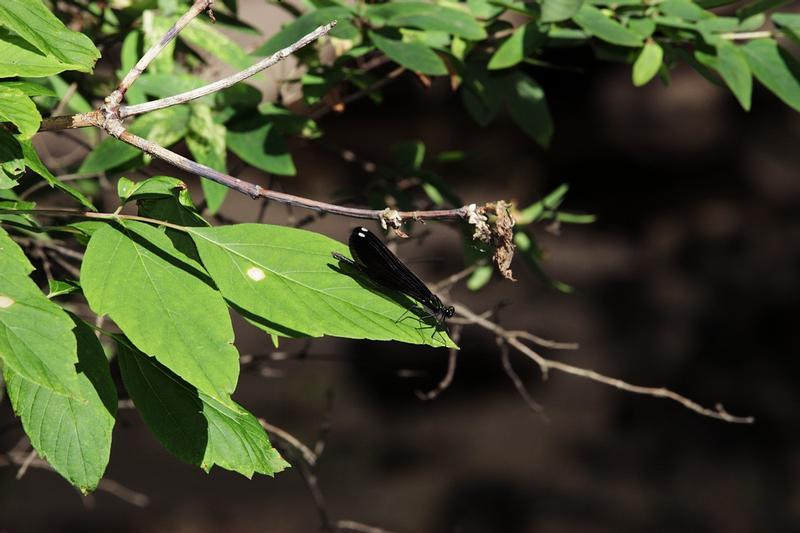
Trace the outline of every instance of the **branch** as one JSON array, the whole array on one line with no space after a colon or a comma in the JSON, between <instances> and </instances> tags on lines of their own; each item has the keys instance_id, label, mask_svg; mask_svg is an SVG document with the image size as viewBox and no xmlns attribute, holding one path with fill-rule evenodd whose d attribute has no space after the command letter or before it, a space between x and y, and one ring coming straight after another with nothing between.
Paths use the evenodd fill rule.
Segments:
<instances>
[{"instance_id":1,"label":"branch","mask_svg":"<svg viewBox=\"0 0 800 533\"><path fill-rule=\"evenodd\" d=\"M546 358L521 342L520 338L528 338L526 332L509 331L473 312L462 304L454 303L456 312L476 324L491 332L517 350L532 359L539 367L545 380L550 370L555 370L601 383L629 392L672 400L701 415L732 423L750 424L754 422L754 417L742 417L729 414L721 404L716 404L714 409L706 408L695 402L683 396L663 387L646 387L631 384L622 380L610 377L592 370L578 367L555 360Z\"/></svg>"},{"instance_id":2,"label":"branch","mask_svg":"<svg viewBox=\"0 0 800 533\"><path fill-rule=\"evenodd\" d=\"M121 106L119 110L119 118L123 119L132 116L188 102L227 88L256 74L270 67L329 32L336 24L335 20L318 28L302 37L297 41L242 71L199 88L161 99L132 106Z\"/></svg>"}]
</instances>

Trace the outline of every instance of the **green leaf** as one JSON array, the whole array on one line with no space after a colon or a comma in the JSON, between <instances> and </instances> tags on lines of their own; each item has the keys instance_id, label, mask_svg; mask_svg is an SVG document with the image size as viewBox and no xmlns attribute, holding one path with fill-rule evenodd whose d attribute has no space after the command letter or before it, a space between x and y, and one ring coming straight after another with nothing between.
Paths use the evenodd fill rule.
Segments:
<instances>
[{"instance_id":1,"label":"green leaf","mask_svg":"<svg viewBox=\"0 0 800 533\"><path fill-rule=\"evenodd\" d=\"M229 123L226 135L226 146L245 162L264 171L279 175L292 176L296 174L296 169L285 142L272 121L261 115L253 115L235 123Z\"/></svg>"},{"instance_id":2,"label":"green leaf","mask_svg":"<svg viewBox=\"0 0 800 533\"><path fill-rule=\"evenodd\" d=\"M566 20L572 18L579 10L583 4L583 0L542 0L541 5L541 22L557 22Z\"/></svg>"},{"instance_id":3,"label":"green leaf","mask_svg":"<svg viewBox=\"0 0 800 533\"><path fill-rule=\"evenodd\" d=\"M378 288L361 274L332 258L331 251L349 255L346 246L323 235L287 227L258 224L239 224L229 226L209 228L190 228L190 232L204 265L224 297L256 322L265 321L271 330L287 329L291 332L312 336L331 335L343 337L398 341L435 346L454 346L452 342L430 322L423 322L408 311L414 304L402 295Z\"/></svg>"},{"instance_id":4,"label":"green leaf","mask_svg":"<svg viewBox=\"0 0 800 533\"><path fill-rule=\"evenodd\" d=\"M0 255L0 357L6 368L11 370L21 378L35 385L61 395L81 399L81 394L77 382L74 365L77 361L75 338L72 332L73 323L60 307L46 298L28 275L33 267L20 261L18 249L12 253ZM10 240L4 230L0 229L0 246L6 250L17 245Z\"/></svg>"},{"instance_id":5,"label":"green leaf","mask_svg":"<svg viewBox=\"0 0 800 533\"><path fill-rule=\"evenodd\" d=\"M123 41L120 53L120 67L117 71L117 77L121 80L135 65L143 54L142 47L143 36L141 31L137 29L133 29L128 32ZM143 75L137 81L134 85L130 86L125 94L125 99L127 103L132 105L142 103L147 100L145 94L141 88ZM180 92L176 90L173 94Z\"/></svg>"},{"instance_id":6,"label":"green leaf","mask_svg":"<svg viewBox=\"0 0 800 533\"><path fill-rule=\"evenodd\" d=\"M197 264L176 250L165 234L158 229L139 222L126 222L125 226L109 225L94 232L87 248L81 270L81 284L90 307L98 315L108 314L138 349L152 356L200 390L226 404L232 403L229 397L235 388L239 370L237 349L232 345L234 336L227 307L220 294L199 277Z\"/></svg>"},{"instance_id":7,"label":"green leaf","mask_svg":"<svg viewBox=\"0 0 800 533\"><path fill-rule=\"evenodd\" d=\"M165 147L171 146L183 138L188 130L189 108L185 106L175 106L155 111L147 114L138 119L127 128L130 132L158 143ZM120 166L132 160L142 153L139 149L120 141L113 137L108 137L101 142L88 156L83 162L78 171L82 173L99 172Z\"/></svg>"},{"instance_id":8,"label":"green leaf","mask_svg":"<svg viewBox=\"0 0 800 533\"><path fill-rule=\"evenodd\" d=\"M588 4L584 4L572 19L583 29L594 36L604 41L622 46L637 47L642 46L642 39L635 33L627 29L623 25L607 16L601 11L595 7Z\"/></svg>"},{"instance_id":9,"label":"green leaf","mask_svg":"<svg viewBox=\"0 0 800 533\"><path fill-rule=\"evenodd\" d=\"M203 80L193 75L186 73L175 73L173 74L144 74L139 78L134 86L139 88L145 93L159 98L163 98L196 89L206 84ZM196 101L206 103L212 100L214 96L207 96Z\"/></svg>"},{"instance_id":10,"label":"green leaf","mask_svg":"<svg viewBox=\"0 0 800 533\"><path fill-rule=\"evenodd\" d=\"M202 104L191 105L192 113L189 120L189 129L186 139L187 146L197 162L223 173L227 172L226 161L226 126L214 122L210 107ZM201 183L207 207L212 214L216 213L221 206L229 190L226 186L205 178L201 178Z\"/></svg>"},{"instance_id":11,"label":"green leaf","mask_svg":"<svg viewBox=\"0 0 800 533\"><path fill-rule=\"evenodd\" d=\"M758 39L749 42L741 48L745 55L753 75L764 85L784 102L796 110L800 112L800 77L797 62L789 53L779 47L777 42L771 39Z\"/></svg>"},{"instance_id":12,"label":"green leaf","mask_svg":"<svg viewBox=\"0 0 800 533\"><path fill-rule=\"evenodd\" d=\"M713 14L704 10L695 3L690 0L666 0L658 5L658 9L666 16L679 18L688 21L697 21L704 18L710 18L714 16Z\"/></svg>"},{"instance_id":13,"label":"green leaf","mask_svg":"<svg viewBox=\"0 0 800 533\"><path fill-rule=\"evenodd\" d=\"M661 67L663 58L663 50L657 42L653 41L648 41L642 49L633 66L632 75L633 84L638 87L646 84L656 75Z\"/></svg>"},{"instance_id":14,"label":"green leaf","mask_svg":"<svg viewBox=\"0 0 800 533\"><path fill-rule=\"evenodd\" d=\"M341 36L342 27L353 26L349 22L353 15L350 9L340 6L331 6L308 12L298 18L286 26L279 32L271 37L267 42L254 51L251 55L262 56L268 56L290 45L319 26L337 19L337 27L329 34L335 36Z\"/></svg>"},{"instance_id":15,"label":"green leaf","mask_svg":"<svg viewBox=\"0 0 800 533\"><path fill-rule=\"evenodd\" d=\"M20 142L24 157L26 166L49 183L51 187L54 187L64 192L76 200L82 205L92 211L98 211L88 198L70 184L60 180L49 171L39 157L31 140L27 140Z\"/></svg>"},{"instance_id":16,"label":"green leaf","mask_svg":"<svg viewBox=\"0 0 800 533\"><path fill-rule=\"evenodd\" d=\"M558 209L565 197L569 189L568 184L562 184L542 199L534 203L522 210L519 214L515 215L515 219L516 225L521 226L527 225L536 222L542 218L547 212L551 212Z\"/></svg>"},{"instance_id":17,"label":"green leaf","mask_svg":"<svg viewBox=\"0 0 800 533\"><path fill-rule=\"evenodd\" d=\"M0 128L0 191L13 188L17 185L17 181L22 175L25 169L25 162L21 145L17 139L3 128Z\"/></svg>"},{"instance_id":18,"label":"green leaf","mask_svg":"<svg viewBox=\"0 0 800 533\"><path fill-rule=\"evenodd\" d=\"M385 37L375 31L368 31L369 36L375 46L395 62L413 71L431 75L445 75L448 71L442 59L428 47L420 42L405 42Z\"/></svg>"},{"instance_id":19,"label":"green leaf","mask_svg":"<svg viewBox=\"0 0 800 533\"><path fill-rule=\"evenodd\" d=\"M484 127L492 121L502 107L506 90L508 76L491 76L485 69L484 64L468 63L466 72L463 80L461 94L463 104L475 122Z\"/></svg>"},{"instance_id":20,"label":"green leaf","mask_svg":"<svg viewBox=\"0 0 800 533\"><path fill-rule=\"evenodd\" d=\"M79 283L75 281L65 280L55 280L51 279L47 281L49 290L47 297L52 298L59 296L66 295L82 291ZM80 349L79 351L79 357L80 355Z\"/></svg>"},{"instance_id":21,"label":"green leaf","mask_svg":"<svg viewBox=\"0 0 800 533\"><path fill-rule=\"evenodd\" d=\"M751 105L752 83L752 77L749 65L747 59L740 49L728 41L723 41L717 45L717 53L718 61L716 67L722 78L745 110L749 110Z\"/></svg>"},{"instance_id":22,"label":"green leaf","mask_svg":"<svg viewBox=\"0 0 800 533\"><path fill-rule=\"evenodd\" d=\"M255 473L270 475L281 471L290 466L271 445L265 432L255 417L239 405L233 402L222 404L212 397L202 393L153 359L123 343L118 343L120 368L124 384L142 418L161 443L172 453L185 462L196 465L208 472L214 465L240 473L249 478Z\"/></svg>"},{"instance_id":23,"label":"green leaf","mask_svg":"<svg viewBox=\"0 0 800 533\"><path fill-rule=\"evenodd\" d=\"M117 194L122 204L132 201L154 198L171 198L176 190L187 190L186 184L182 181L176 178L168 176L155 176L139 182L134 182L131 180L123 177L119 179L117 187Z\"/></svg>"},{"instance_id":24,"label":"green leaf","mask_svg":"<svg viewBox=\"0 0 800 533\"><path fill-rule=\"evenodd\" d=\"M375 27L387 26L398 27L413 27L430 31L441 31L470 40L480 40L485 39L487 35L482 25L466 12L440 5L420 2L389 2L391 3L369 5L365 15Z\"/></svg>"},{"instance_id":25,"label":"green leaf","mask_svg":"<svg viewBox=\"0 0 800 533\"><path fill-rule=\"evenodd\" d=\"M285 108L270 102L266 102L258 105L258 109L261 114L269 119L275 126L280 134L287 136L295 136L307 139L314 139L322 137L323 133L318 125L314 120L304 116L296 114Z\"/></svg>"},{"instance_id":26,"label":"green leaf","mask_svg":"<svg viewBox=\"0 0 800 533\"><path fill-rule=\"evenodd\" d=\"M180 38L204 50L228 64L239 69L244 69L250 66L254 62L241 47L222 33L217 30L210 24L197 17L192 23L185 27L180 34Z\"/></svg>"},{"instance_id":27,"label":"green leaf","mask_svg":"<svg viewBox=\"0 0 800 533\"><path fill-rule=\"evenodd\" d=\"M492 265L482 265L477 267L475 271L469 277L466 284L468 289L472 291L477 291L484 287L491 279L494 270Z\"/></svg>"},{"instance_id":28,"label":"green leaf","mask_svg":"<svg viewBox=\"0 0 800 533\"><path fill-rule=\"evenodd\" d=\"M524 74L518 72L512 80L509 92L507 105L512 118L517 125L532 139L544 147L548 146L553 134L553 125L544 93L541 87L536 81Z\"/></svg>"},{"instance_id":29,"label":"green leaf","mask_svg":"<svg viewBox=\"0 0 800 533\"><path fill-rule=\"evenodd\" d=\"M46 56L54 58L71 70L77 70L90 73L96 60L100 57L100 53L86 35L67 29L59 19L39 0L4 0L0 5L0 25L11 30Z\"/></svg>"},{"instance_id":30,"label":"green leaf","mask_svg":"<svg viewBox=\"0 0 800 533\"><path fill-rule=\"evenodd\" d=\"M0 122L9 122L15 125L19 132L19 140L30 139L38 130L41 120L41 116L33 101L23 91L0 84Z\"/></svg>"},{"instance_id":31,"label":"green leaf","mask_svg":"<svg viewBox=\"0 0 800 533\"><path fill-rule=\"evenodd\" d=\"M28 96L51 96L55 97L56 93L50 88L35 82L23 81L8 81L0 83L0 88L4 87L14 89L20 90Z\"/></svg>"},{"instance_id":32,"label":"green leaf","mask_svg":"<svg viewBox=\"0 0 800 533\"><path fill-rule=\"evenodd\" d=\"M651 37L655 30L656 26L653 20L649 18L644 18L640 19L630 19L627 24L629 29L643 39Z\"/></svg>"},{"instance_id":33,"label":"green leaf","mask_svg":"<svg viewBox=\"0 0 800 533\"><path fill-rule=\"evenodd\" d=\"M74 336L77 340L78 367L77 386L80 392L80 399L65 397L24 378L10 367L3 369L10 400L15 412L21 418L24 429L37 453L51 464L56 471L85 494L96 488L108 464L117 403L117 395L104 352L92 329L76 317L72 317L74 322Z\"/></svg>"},{"instance_id":34,"label":"green leaf","mask_svg":"<svg viewBox=\"0 0 800 533\"><path fill-rule=\"evenodd\" d=\"M546 35L540 31L537 23L532 22L515 29L514 33L500 45L488 63L488 70L494 70L508 68L516 65L533 52L544 42Z\"/></svg>"},{"instance_id":35,"label":"green leaf","mask_svg":"<svg viewBox=\"0 0 800 533\"><path fill-rule=\"evenodd\" d=\"M523 230L514 233L514 243L517 247L518 252L537 276L543 282L548 286L563 293L569 293L573 292L573 288L567 284L552 278L545 272L541 264L542 253L535 242L527 232Z\"/></svg>"},{"instance_id":36,"label":"green leaf","mask_svg":"<svg viewBox=\"0 0 800 533\"><path fill-rule=\"evenodd\" d=\"M394 144L390 150L393 161L404 171L416 171L420 169L425 159L425 144L420 141L407 141Z\"/></svg>"},{"instance_id":37,"label":"green leaf","mask_svg":"<svg viewBox=\"0 0 800 533\"><path fill-rule=\"evenodd\" d=\"M796 44L800 44L800 13L774 13L771 18L773 23L780 28L780 30Z\"/></svg>"}]
</instances>

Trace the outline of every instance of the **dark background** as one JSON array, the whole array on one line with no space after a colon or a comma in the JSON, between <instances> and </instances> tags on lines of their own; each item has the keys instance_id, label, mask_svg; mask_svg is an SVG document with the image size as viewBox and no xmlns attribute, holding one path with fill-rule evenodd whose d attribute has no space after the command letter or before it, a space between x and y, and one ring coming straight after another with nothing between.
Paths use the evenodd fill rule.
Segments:
<instances>
[{"instance_id":1,"label":"dark background","mask_svg":"<svg viewBox=\"0 0 800 533\"><path fill-rule=\"evenodd\" d=\"M589 66L583 75L537 69L530 72L544 85L557 130L550 150L540 150L505 117L483 130L474 124L444 83L427 90L409 76L388 87L382 106L363 101L321 122L330 146L312 142L294 146L298 177L282 181L287 191L326 200L340 187L370 180L358 164L345 163L331 145L376 162L387 161L391 143L420 138L431 153L461 148L469 158L437 169L469 202L513 199L526 206L565 181L571 185L564 209L598 214L595 225L563 227L560 237L539 228L536 233L547 254L546 271L576 288L571 296L548 289L517 259L514 265L518 283L496 280L475 295L458 286L451 295L479 313L505 302L498 319L504 326L581 344L579 351L543 353L641 385L665 386L709 406L721 401L731 413L756 416L756 425L742 427L702 417L673 402L628 393L555 372L543 383L533 362L514 352L511 359L535 399L545 406L548 422L530 412L503 372L494 338L475 326L464 329L454 382L435 401L419 401L414 391L431 389L444 374L448 355L442 350L395 344L327 339L315 341L306 360L268 362L266 376L252 370L243 373L235 398L250 410L312 444L325 417L327 391L333 391L332 426L318 474L332 517L347 518L402 532L787 532L800 530L800 467L796 355L800 254L800 116L767 94L756 90L753 113L742 112L731 95L683 68L674 72L671 87L631 88L628 68L597 64L579 52L565 59ZM297 469L251 480L216 468L208 475L168 455L133 410L120 410L107 477L149 496L149 506L140 509L102 491L84 499L55 473L34 469L18 482L13 468L0 468L0 531L316 531L317 511ZM463 268L459 235L446 225L432 224L424 242L401 245L399 254L428 281L440 279ZM241 353L272 351L268 338L238 320L237 343ZM308 227L343 241L356 222L328 216ZM242 222L256 219L258 205L231 195L222 212ZM270 222L287 223L286 208L275 204L267 211ZM5 450L22 435L14 429L0 436ZM0 404L0 425L12 420L8 401ZM298 350L303 343L290 340L280 350ZM243 178L266 181L250 169Z\"/></svg>"}]
</instances>

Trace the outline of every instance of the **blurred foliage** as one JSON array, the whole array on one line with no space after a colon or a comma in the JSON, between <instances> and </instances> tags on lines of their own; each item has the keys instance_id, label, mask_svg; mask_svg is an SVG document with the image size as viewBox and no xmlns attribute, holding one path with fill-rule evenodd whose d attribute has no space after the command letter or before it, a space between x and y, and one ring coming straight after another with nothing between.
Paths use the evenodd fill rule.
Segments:
<instances>
[{"instance_id":1,"label":"blurred foliage","mask_svg":"<svg viewBox=\"0 0 800 533\"><path fill-rule=\"evenodd\" d=\"M117 183L118 201L112 214L94 213L109 202L98 191L55 176L40 159L32 141L46 115L91 112L189 6L180 0L121 0L72 2L4 0L0 3L0 260L0 361L8 396L38 454L83 492L96 488L108 461L117 395L92 324L65 311L70 301L85 300L97 315L109 315L123 334L99 330L115 346L124 385L152 432L177 456L208 471L214 464L247 475L277 473L288 465L270 445L256 418L231 399L238 378L239 355L232 343L231 308L273 338L329 335L454 346L430 324L397 320L409 302L381 297L356 278L330 268L330 252L348 253L343 245L318 234L287 227L235 224L215 228L209 221L224 203L228 189L203 178L203 201L194 203L182 181L163 175L134 183L123 174L148 166L151 157L109 136L100 141L96 131L81 131L81 141L92 149L69 170L75 180L99 178ZM364 96L380 102L382 86L403 73L429 86L433 77L445 78L479 128L506 114L533 143L547 148L556 130L544 87L536 80L537 69L575 69L561 60L565 48L589 47L598 61L630 64L632 84L669 83L670 71L685 62L710 82L727 88L745 111L751 108L754 78L788 106L800 111L800 70L787 44L800 44L800 14L773 11L787 1L674 0L504 0L351 2L306 0L300 9L289 3L275 3L293 19L249 53L230 36L260 36L240 14L236 0L215 2L216 25L200 16L178 34L125 95L127 105L162 98L203 86L204 66L216 60L238 70L289 45L322 24L338 21L331 34L299 51L294 77L282 83L300 97L267 102L260 90L244 82L186 105L158 110L130 121L128 130L165 147L185 145L191 158L216 170L229 173L234 157L272 176L295 177L291 138L329 146L318 119ZM430 155L423 143L412 141L392 146L390 162L371 164L371 179L340 193L372 207L412 210L463 206L456 183L447 179L447 164L467 157L458 151ZM534 227L593 222L594 217L560 210L569 188L564 184L529 206L514 206L514 242L525 263L549 286L567 293L572 288L546 275ZM44 225L29 195L40 188L36 176L87 212L58 226ZM29 243L46 248L65 235L72 247L86 249L78 281L75 266L34 273L41 265ZM475 246L469 225L463 223L464 264L472 269L467 288L480 291L493 277L489 246ZM132 203L155 226L115 216L126 203ZM111 68L93 70L100 57Z\"/></svg>"}]
</instances>

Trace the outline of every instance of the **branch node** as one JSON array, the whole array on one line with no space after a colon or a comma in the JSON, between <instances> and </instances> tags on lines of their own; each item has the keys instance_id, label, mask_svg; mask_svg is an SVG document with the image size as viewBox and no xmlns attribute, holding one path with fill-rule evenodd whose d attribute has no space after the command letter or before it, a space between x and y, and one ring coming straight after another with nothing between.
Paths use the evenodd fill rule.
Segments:
<instances>
[{"instance_id":1,"label":"branch node","mask_svg":"<svg viewBox=\"0 0 800 533\"><path fill-rule=\"evenodd\" d=\"M403 220L401 214L396 210L388 207L379 213L379 220L381 225L384 230L388 229L388 227L392 227L393 229L398 230L401 228Z\"/></svg>"}]
</instances>

